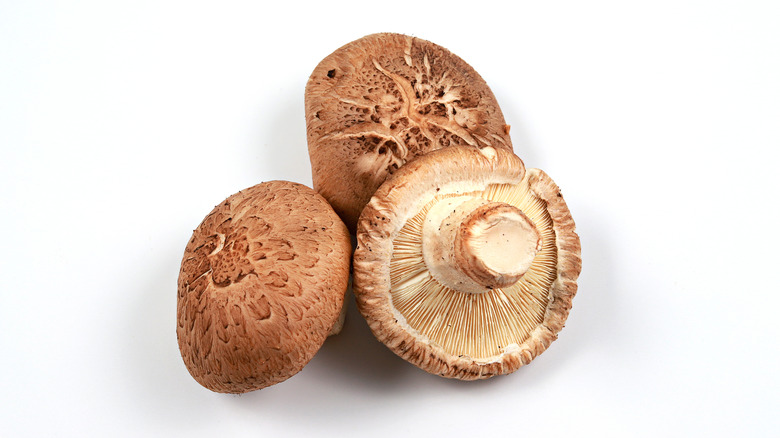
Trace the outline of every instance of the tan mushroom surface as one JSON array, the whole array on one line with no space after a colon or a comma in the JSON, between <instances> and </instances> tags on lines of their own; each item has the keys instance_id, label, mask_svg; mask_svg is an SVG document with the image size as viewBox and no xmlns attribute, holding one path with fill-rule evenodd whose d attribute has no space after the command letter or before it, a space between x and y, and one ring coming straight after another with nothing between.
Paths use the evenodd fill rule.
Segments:
<instances>
[{"instance_id":1,"label":"tan mushroom surface","mask_svg":"<svg viewBox=\"0 0 780 438\"><path fill-rule=\"evenodd\" d=\"M512 149L509 130L495 97L483 78L467 63L447 49L425 40L399 34L381 33L367 36L345 45L322 60L310 76L305 90L305 105L308 141L314 188L327 199L353 232L360 212L380 184L406 162L421 154L452 145L463 145Z\"/></svg>"},{"instance_id":2,"label":"tan mushroom surface","mask_svg":"<svg viewBox=\"0 0 780 438\"><path fill-rule=\"evenodd\" d=\"M309 362L339 321L349 277L351 242L348 230L326 201L312 189L300 184L283 181L273 181L260 184L232 195L214 209L196 229L185 250L178 281L177 334L181 355L188 370L195 380L214 392L241 393L266 387L285 380L298 372Z\"/></svg>"},{"instance_id":3,"label":"tan mushroom surface","mask_svg":"<svg viewBox=\"0 0 780 438\"><path fill-rule=\"evenodd\" d=\"M491 148L451 147L427 154L405 165L379 188L361 215L357 234L358 245L354 257L354 290L358 306L376 337L398 355L428 372L451 378L471 380L509 373L528 363L547 348L562 328L570 310L577 287L576 280L581 269L580 244L572 217L557 185L540 169L525 169L522 161L510 151Z\"/></svg>"}]
</instances>

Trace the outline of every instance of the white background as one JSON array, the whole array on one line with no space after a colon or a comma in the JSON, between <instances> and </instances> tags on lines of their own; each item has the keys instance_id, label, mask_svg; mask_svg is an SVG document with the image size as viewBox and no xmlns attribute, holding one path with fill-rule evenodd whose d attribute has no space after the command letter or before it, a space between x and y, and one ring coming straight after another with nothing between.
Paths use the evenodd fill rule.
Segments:
<instances>
[{"instance_id":1,"label":"white background","mask_svg":"<svg viewBox=\"0 0 780 438\"><path fill-rule=\"evenodd\" d=\"M60 1L7 0L0 3L0 245L0 427L4 436L494 436L776 436L780 431L778 254L780 109L780 6L776 1L663 1L447 2L433 7L424 2L274 2ZM511 375L480 382L458 382L429 375L393 355L375 340L352 304L343 335L329 340L305 370L284 383L240 397L205 391L188 374L179 355L175 333L176 280L181 256L191 233L212 207L234 192L265 180L284 179L311 185L302 95L309 73L322 58L345 43L379 30L406 33L443 45L469 62L488 82L502 106L516 150L529 167L543 168L561 187L579 228L584 263L573 310L559 340L532 364Z\"/></svg>"}]
</instances>

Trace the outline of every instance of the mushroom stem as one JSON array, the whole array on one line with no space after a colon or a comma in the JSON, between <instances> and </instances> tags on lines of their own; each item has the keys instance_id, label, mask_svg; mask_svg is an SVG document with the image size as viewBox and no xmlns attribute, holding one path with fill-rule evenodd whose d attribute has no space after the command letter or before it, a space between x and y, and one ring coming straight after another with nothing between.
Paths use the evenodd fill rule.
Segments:
<instances>
[{"instance_id":1,"label":"mushroom stem","mask_svg":"<svg viewBox=\"0 0 780 438\"><path fill-rule=\"evenodd\" d=\"M423 228L423 257L433 277L443 284L453 289L474 293L483 293L493 289L511 286L521 278L531 265L536 253L541 249L541 238L532 221L518 208L502 202L493 202L469 195L442 199L429 210Z\"/></svg>"}]
</instances>

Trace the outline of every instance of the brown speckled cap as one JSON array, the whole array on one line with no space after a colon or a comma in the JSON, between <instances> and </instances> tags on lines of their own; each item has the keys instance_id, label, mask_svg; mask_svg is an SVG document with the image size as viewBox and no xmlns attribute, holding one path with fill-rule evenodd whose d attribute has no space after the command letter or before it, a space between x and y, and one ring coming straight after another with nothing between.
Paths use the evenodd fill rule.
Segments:
<instances>
[{"instance_id":1,"label":"brown speckled cap","mask_svg":"<svg viewBox=\"0 0 780 438\"><path fill-rule=\"evenodd\" d=\"M326 198L353 232L360 212L373 193L387 177L412 158L437 149L453 145L468 145L476 147L512 148L507 125L495 97L484 80L471 66L443 47L415 37L389 33L380 33L363 37L340 48L322 60L314 70L306 86L305 101L308 142L312 168L314 188Z\"/></svg>"},{"instance_id":2,"label":"brown speckled cap","mask_svg":"<svg viewBox=\"0 0 780 438\"><path fill-rule=\"evenodd\" d=\"M359 220L353 270L355 295L360 309L376 337L398 355L428 372L451 378L471 380L509 373L528 363L550 345L564 325L577 289L576 281L581 269L580 244L572 217L556 184L543 172L537 169L526 170L521 160L510 151L491 148L450 147L427 154L405 165L381 186L363 211Z\"/></svg>"},{"instance_id":3,"label":"brown speckled cap","mask_svg":"<svg viewBox=\"0 0 780 438\"><path fill-rule=\"evenodd\" d=\"M313 190L300 184L282 181L273 181L260 184L232 195L210 213L194 232L185 250L178 282L177 337L184 363L191 374L201 385L216 392L241 393L263 388L285 380L298 372L309 362L338 321L348 283L351 246L349 232L327 202Z\"/></svg>"}]
</instances>

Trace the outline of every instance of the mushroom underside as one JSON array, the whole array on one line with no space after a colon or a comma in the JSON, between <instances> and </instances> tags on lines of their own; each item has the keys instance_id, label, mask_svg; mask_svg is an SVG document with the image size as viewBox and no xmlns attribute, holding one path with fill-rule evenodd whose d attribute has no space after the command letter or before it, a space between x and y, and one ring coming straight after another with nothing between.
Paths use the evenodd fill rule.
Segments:
<instances>
[{"instance_id":1,"label":"mushroom underside","mask_svg":"<svg viewBox=\"0 0 780 438\"><path fill-rule=\"evenodd\" d=\"M358 244L354 259L355 292L359 307L377 338L397 354L427 371L447 377L469 380L510 373L542 353L557 336L570 310L581 265L579 239L574 230L574 223L557 186L544 172L536 169L525 171L521 160L510 152L495 149L447 148L417 159L403 168L380 188L365 209L358 225Z\"/></svg>"},{"instance_id":2,"label":"mushroom underside","mask_svg":"<svg viewBox=\"0 0 780 438\"><path fill-rule=\"evenodd\" d=\"M408 330L417 333L425 340L440 347L447 354L469 357L480 362L491 362L506 351L510 351L526 341L543 319L550 300L550 289L556 275L556 262L557 252L551 218L545 208L545 203L531 194L527 187L522 184L519 191L506 184L495 184L480 192L441 195L428 202L416 215L408 220L393 241L393 250L390 262L390 293L392 305L400 320L408 326ZM466 292L449 287L434 277L424 259L423 242L420 238L426 217L435 205L447 199L463 196L517 205L533 222L541 232L542 245L529 268L517 282L506 287L488 289L481 293Z\"/></svg>"}]
</instances>

